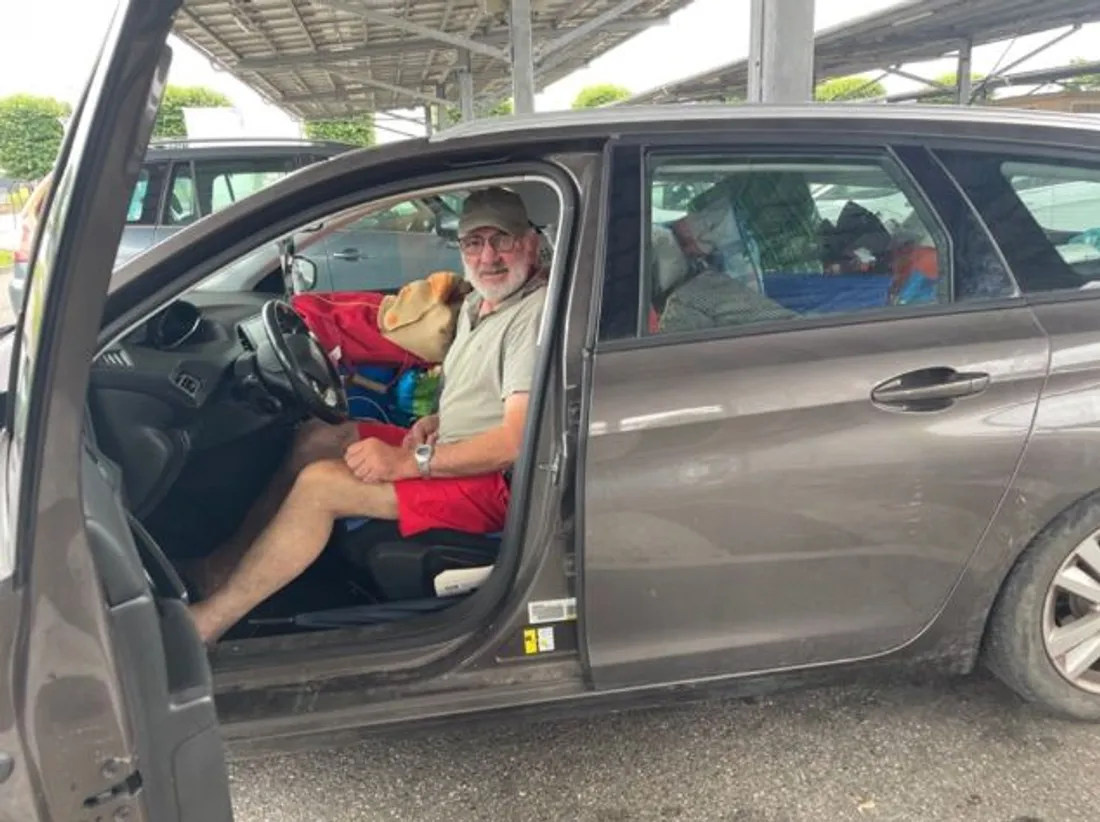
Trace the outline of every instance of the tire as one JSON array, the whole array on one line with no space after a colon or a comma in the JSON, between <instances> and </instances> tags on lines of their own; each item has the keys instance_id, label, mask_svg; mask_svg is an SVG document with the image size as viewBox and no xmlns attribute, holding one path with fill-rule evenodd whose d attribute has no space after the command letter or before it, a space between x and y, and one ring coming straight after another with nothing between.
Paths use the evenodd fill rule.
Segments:
<instances>
[{"instance_id":1,"label":"tire","mask_svg":"<svg viewBox=\"0 0 1100 822\"><path fill-rule=\"evenodd\" d=\"M1054 715L1079 721L1100 722L1100 690L1093 692L1074 684L1060 672L1048 653L1044 637L1044 614L1051 585L1062 566L1084 541L1100 530L1100 495L1093 495L1076 503L1053 520L1023 553L1008 576L995 603L987 628L982 657L984 664L1001 681L1025 700Z\"/></svg>"}]
</instances>

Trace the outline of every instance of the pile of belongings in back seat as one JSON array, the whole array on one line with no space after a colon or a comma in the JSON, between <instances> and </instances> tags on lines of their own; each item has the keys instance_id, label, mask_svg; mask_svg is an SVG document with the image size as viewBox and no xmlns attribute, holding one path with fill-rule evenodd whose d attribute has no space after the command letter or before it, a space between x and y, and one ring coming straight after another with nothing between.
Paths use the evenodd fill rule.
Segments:
<instances>
[{"instance_id":1,"label":"pile of belongings in back seat","mask_svg":"<svg viewBox=\"0 0 1100 822\"><path fill-rule=\"evenodd\" d=\"M434 412L440 383L440 366L454 337L458 312L471 286L459 275L450 271L437 271L406 284L393 296L376 292L334 292L321 294L303 293L292 296L291 303L329 355L345 379L351 415L358 420L383 422L408 427L417 419Z\"/></svg>"}]
</instances>

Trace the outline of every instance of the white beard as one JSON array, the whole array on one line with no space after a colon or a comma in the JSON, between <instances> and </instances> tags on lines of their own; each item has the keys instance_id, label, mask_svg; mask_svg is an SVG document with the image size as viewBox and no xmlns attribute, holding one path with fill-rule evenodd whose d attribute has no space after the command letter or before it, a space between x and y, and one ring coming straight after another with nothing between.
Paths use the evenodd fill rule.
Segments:
<instances>
[{"instance_id":1,"label":"white beard","mask_svg":"<svg viewBox=\"0 0 1100 822\"><path fill-rule=\"evenodd\" d=\"M495 304L500 303L518 291L527 281L529 266L525 261L518 261L508 268L507 276L502 279L493 278L492 282L484 282L482 275L475 266L465 263L465 275L467 280L478 294L486 301Z\"/></svg>"}]
</instances>

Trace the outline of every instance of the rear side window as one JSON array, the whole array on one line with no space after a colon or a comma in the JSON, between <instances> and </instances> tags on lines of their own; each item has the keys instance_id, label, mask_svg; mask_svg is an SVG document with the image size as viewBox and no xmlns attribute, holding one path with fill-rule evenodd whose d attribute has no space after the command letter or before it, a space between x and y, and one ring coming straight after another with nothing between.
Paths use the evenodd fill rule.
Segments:
<instances>
[{"instance_id":1,"label":"rear side window","mask_svg":"<svg viewBox=\"0 0 1100 822\"><path fill-rule=\"evenodd\" d=\"M1060 160L985 152L945 151L938 153L942 161L970 197L1005 255L1022 290L1032 294L1073 291L1100 285L1100 166L1065 162Z\"/></svg>"},{"instance_id":2,"label":"rear side window","mask_svg":"<svg viewBox=\"0 0 1100 822\"><path fill-rule=\"evenodd\" d=\"M797 323L806 318L841 317L897 307L951 302L952 256L946 234L899 172L876 158L804 157L700 158L653 158L648 165L646 189L649 196L646 267L651 305L648 332L657 334L739 328L767 323Z\"/></svg>"}]
</instances>

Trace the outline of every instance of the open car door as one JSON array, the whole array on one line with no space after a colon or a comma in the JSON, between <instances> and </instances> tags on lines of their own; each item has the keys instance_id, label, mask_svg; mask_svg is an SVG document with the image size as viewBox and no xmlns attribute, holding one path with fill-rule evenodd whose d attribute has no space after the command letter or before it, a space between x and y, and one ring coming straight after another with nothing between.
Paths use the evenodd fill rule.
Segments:
<instances>
[{"instance_id":1,"label":"open car door","mask_svg":"<svg viewBox=\"0 0 1100 822\"><path fill-rule=\"evenodd\" d=\"M166 42L179 0L120 0L85 94L69 124L35 242L26 298L17 328L2 341L12 352L2 431L0 452L0 665L7 681L0 688L0 818L39 822L80 819L216 822L231 819L228 783L207 658L188 616L178 580L126 514L116 473L88 439L84 409L89 367L127 207L162 94L170 58Z\"/></svg>"}]
</instances>

